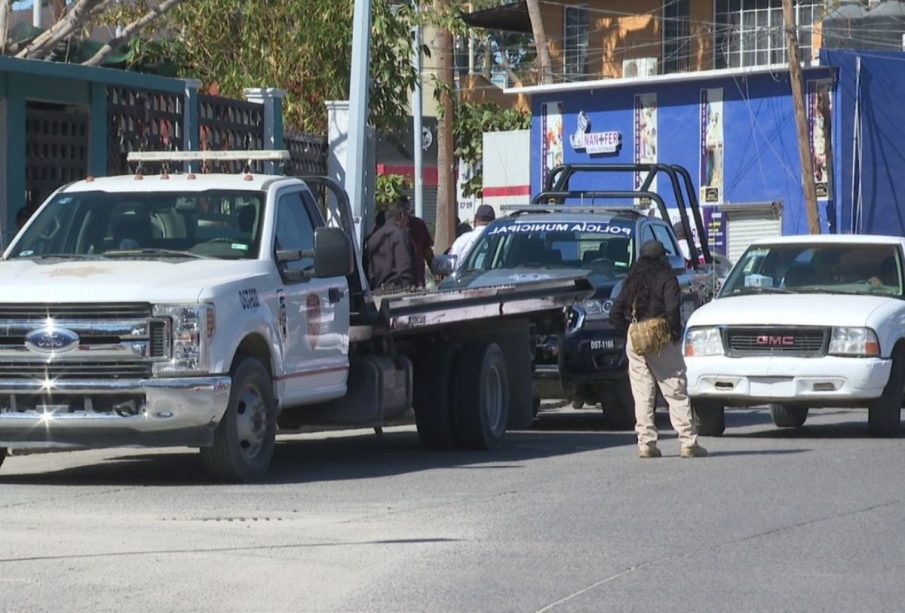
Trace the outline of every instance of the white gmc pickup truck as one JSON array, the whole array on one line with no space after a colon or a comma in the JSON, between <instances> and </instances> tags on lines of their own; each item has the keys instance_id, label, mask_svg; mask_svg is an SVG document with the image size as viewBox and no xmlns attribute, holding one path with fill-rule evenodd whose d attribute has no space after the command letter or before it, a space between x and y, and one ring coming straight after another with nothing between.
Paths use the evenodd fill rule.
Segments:
<instances>
[{"instance_id":1,"label":"white gmc pickup truck","mask_svg":"<svg viewBox=\"0 0 905 613\"><path fill-rule=\"evenodd\" d=\"M360 269L351 211L345 192L327 178L255 174L243 170L235 174L149 173L83 180L58 189L18 234L0 260L0 463L9 447L196 446L213 476L246 482L263 476L270 463L277 433L326 428L376 427L414 420L424 446L487 449L500 442L508 425L525 426L533 420L531 334L562 332L565 307L592 295L587 279L548 276L540 282L501 277L496 286L445 292L401 292L374 298ZM286 159L288 152L166 153L170 161L241 159ZM317 195L323 188L334 192L332 201ZM160 155L130 156L159 162Z\"/></svg>"},{"instance_id":2,"label":"white gmc pickup truck","mask_svg":"<svg viewBox=\"0 0 905 613\"><path fill-rule=\"evenodd\" d=\"M700 434L721 435L725 428L724 413L726 406L770 405L774 423L780 427L802 427L812 407L867 407L870 433L876 436L894 436L898 432L905 385L905 294L903 288L903 254L905 241L902 237L821 235L788 237L754 242L735 265L715 300L695 311L688 322L684 341L689 393Z\"/></svg>"}]
</instances>

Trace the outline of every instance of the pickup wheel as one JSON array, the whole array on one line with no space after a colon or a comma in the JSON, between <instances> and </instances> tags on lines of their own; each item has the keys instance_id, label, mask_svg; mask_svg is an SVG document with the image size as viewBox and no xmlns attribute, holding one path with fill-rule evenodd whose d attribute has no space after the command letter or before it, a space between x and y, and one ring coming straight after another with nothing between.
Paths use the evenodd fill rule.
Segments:
<instances>
[{"instance_id":1,"label":"pickup wheel","mask_svg":"<svg viewBox=\"0 0 905 613\"><path fill-rule=\"evenodd\" d=\"M697 434L705 436L721 436L725 430L725 406L721 400L709 399L691 399L692 413L692 422Z\"/></svg>"},{"instance_id":2,"label":"pickup wheel","mask_svg":"<svg viewBox=\"0 0 905 613\"><path fill-rule=\"evenodd\" d=\"M213 446L201 449L202 461L209 472L216 477L227 481L249 482L261 479L269 467L275 446L276 414L271 378L263 364L255 358L245 357L236 363L232 370L232 382L228 407L215 432Z\"/></svg>"},{"instance_id":3,"label":"pickup wheel","mask_svg":"<svg viewBox=\"0 0 905 613\"><path fill-rule=\"evenodd\" d=\"M418 435L422 446L429 449L452 449L456 444L450 409L450 386L453 368L461 349L458 345L452 344L435 353L431 353L419 358L416 362L414 377L413 406Z\"/></svg>"},{"instance_id":4,"label":"pickup wheel","mask_svg":"<svg viewBox=\"0 0 905 613\"><path fill-rule=\"evenodd\" d=\"M893 350L893 360L889 378L881 396L870 403L868 417L869 432L872 436L885 437L893 437L899 432L903 394L905 387L905 346L899 345Z\"/></svg>"},{"instance_id":5,"label":"pickup wheel","mask_svg":"<svg viewBox=\"0 0 905 613\"><path fill-rule=\"evenodd\" d=\"M809 407L799 405L777 404L775 403L770 405L771 415L774 425L781 428L799 428L803 426L808 416L809 411Z\"/></svg>"},{"instance_id":6,"label":"pickup wheel","mask_svg":"<svg viewBox=\"0 0 905 613\"><path fill-rule=\"evenodd\" d=\"M467 345L458 360L452 379L451 404L453 424L458 444L466 449L489 449L498 445L504 437L507 423L510 394L508 371L503 351L497 343Z\"/></svg>"},{"instance_id":7,"label":"pickup wheel","mask_svg":"<svg viewBox=\"0 0 905 613\"><path fill-rule=\"evenodd\" d=\"M625 431L634 429L636 423L634 401L628 376L612 381L603 391L601 402L605 420L608 426L614 430Z\"/></svg>"}]
</instances>

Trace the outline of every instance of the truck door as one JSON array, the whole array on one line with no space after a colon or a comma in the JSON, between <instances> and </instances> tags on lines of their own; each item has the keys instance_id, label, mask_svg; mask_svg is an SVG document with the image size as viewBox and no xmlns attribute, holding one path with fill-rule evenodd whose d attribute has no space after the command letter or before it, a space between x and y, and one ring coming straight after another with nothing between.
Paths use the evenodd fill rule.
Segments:
<instances>
[{"instance_id":1,"label":"truck door","mask_svg":"<svg viewBox=\"0 0 905 613\"><path fill-rule=\"evenodd\" d=\"M309 275L291 274L302 271L313 271L314 257L306 257L297 261L279 264L284 286L278 293L275 307L283 336L283 351L284 372L277 377L281 397L286 405L308 402L336 397L345 393L348 370L348 336L349 304L345 277L319 279ZM313 250L315 228L324 225L322 217L309 191L296 187L279 191L277 198L274 249Z\"/></svg>"}]
</instances>

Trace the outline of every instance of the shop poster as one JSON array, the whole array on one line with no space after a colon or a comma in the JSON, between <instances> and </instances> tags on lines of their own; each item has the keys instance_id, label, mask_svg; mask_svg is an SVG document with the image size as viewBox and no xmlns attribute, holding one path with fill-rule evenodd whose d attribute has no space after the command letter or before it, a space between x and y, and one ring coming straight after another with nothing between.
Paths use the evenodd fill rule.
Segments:
<instances>
[{"instance_id":1,"label":"shop poster","mask_svg":"<svg viewBox=\"0 0 905 613\"><path fill-rule=\"evenodd\" d=\"M825 201L829 199L829 189L828 166L831 162L828 158L830 131L830 125L832 114L832 98L831 94L832 80L808 80L807 85L807 120L809 135L810 150L817 196L818 200Z\"/></svg>"},{"instance_id":2,"label":"shop poster","mask_svg":"<svg viewBox=\"0 0 905 613\"><path fill-rule=\"evenodd\" d=\"M634 95L634 163L656 163L658 146L657 135L657 93L649 93ZM636 172L634 176L634 190L640 189L648 173L644 172ZM657 192L657 178L655 174L648 191Z\"/></svg>"},{"instance_id":3,"label":"shop poster","mask_svg":"<svg viewBox=\"0 0 905 613\"><path fill-rule=\"evenodd\" d=\"M713 204L722 203L724 198L724 165L723 88L701 89L700 120L701 137L700 146L700 184L701 188L700 201L707 204Z\"/></svg>"},{"instance_id":4,"label":"shop poster","mask_svg":"<svg viewBox=\"0 0 905 613\"><path fill-rule=\"evenodd\" d=\"M563 130L563 102L551 102L542 104L541 119L542 147L541 156L541 184L545 187L549 171L564 163Z\"/></svg>"}]
</instances>

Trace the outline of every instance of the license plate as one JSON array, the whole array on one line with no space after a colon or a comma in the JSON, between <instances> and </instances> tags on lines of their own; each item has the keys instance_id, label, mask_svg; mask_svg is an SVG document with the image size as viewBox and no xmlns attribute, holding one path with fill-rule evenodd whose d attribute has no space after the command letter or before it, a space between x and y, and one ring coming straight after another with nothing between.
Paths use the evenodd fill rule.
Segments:
<instances>
[{"instance_id":1,"label":"license plate","mask_svg":"<svg viewBox=\"0 0 905 613\"><path fill-rule=\"evenodd\" d=\"M590 341L590 347L592 351L612 350L615 349L615 339L595 339Z\"/></svg>"}]
</instances>

